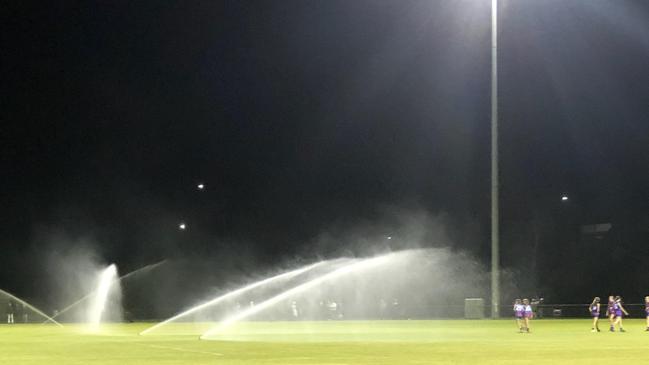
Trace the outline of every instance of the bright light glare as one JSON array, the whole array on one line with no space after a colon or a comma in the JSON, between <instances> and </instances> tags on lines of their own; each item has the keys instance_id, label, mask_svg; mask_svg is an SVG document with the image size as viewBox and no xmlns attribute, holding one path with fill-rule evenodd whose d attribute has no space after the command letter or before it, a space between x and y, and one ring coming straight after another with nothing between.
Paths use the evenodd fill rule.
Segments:
<instances>
[{"instance_id":1,"label":"bright light glare","mask_svg":"<svg viewBox=\"0 0 649 365\"><path fill-rule=\"evenodd\" d=\"M178 227L179 227L180 230L185 230L186 228L186 224L184 223L180 223Z\"/></svg>"},{"instance_id":2,"label":"bright light glare","mask_svg":"<svg viewBox=\"0 0 649 365\"><path fill-rule=\"evenodd\" d=\"M199 190L203 190L205 186L203 183L199 183L197 186L198 191Z\"/></svg>"},{"instance_id":3,"label":"bright light glare","mask_svg":"<svg viewBox=\"0 0 649 365\"><path fill-rule=\"evenodd\" d=\"M561 198L562 201L566 201L568 200L568 196L567 195L563 195Z\"/></svg>"}]
</instances>

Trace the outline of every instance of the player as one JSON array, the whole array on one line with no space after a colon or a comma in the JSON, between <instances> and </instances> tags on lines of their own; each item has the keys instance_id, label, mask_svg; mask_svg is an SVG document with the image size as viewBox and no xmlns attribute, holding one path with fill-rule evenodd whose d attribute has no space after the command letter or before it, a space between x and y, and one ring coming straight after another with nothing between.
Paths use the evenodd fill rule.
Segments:
<instances>
[{"instance_id":1,"label":"player","mask_svg":"<svg viewBox=\"0 0 649 365\"><path fill-rule=\"evenodd\" d=\"M525 330L528 334L530 331L530 322L533 317L533 312L530 303L528 299L523 299L524 310L523 314L525 325Z\"/></svg>"},{"instance_id":2,"label":"player","mask_svg":"<svg viewBox=\"0 0 649 365\"><path fill-rule=\"evenodd\" d=\"M589 307L589 311L591 315L592 319L592 327L591 332L600 332L600 330L598 326L598 322L600 314L600 308L601 306L599 297L595 297Z\"/></svg>"},{"instance_id":3,"label":"player","mask_svg":"<svg viewBox=\"0 0 649 365\"><path fill-rule=\"evenodd\" d=\"M298 319L299 315L299 310L297 302L295 300L291 302L291 311L293 318L294 319Z\"/></svg>"},{"instance_id":4,"label":"player","mask_svg":"<svg viewBox=\"0 0 649 365\"><path fill-rule=\"evenodd\" d=\"M615 313L617 305L616 305L614 296L610 295L608 298L607 311L607 316L609 319L610 328L610 332L614 332L615 330L614 324L615 322Z\"/></svg>"},{"instance_id":5,"label":"player","mask_svg":"<svg viewBox=\"0 0 649 365\"><path fill-rule=\"evenodd\" d=\"M646 321L646 325L647 327L645 331L648 331L649 333L649 296L645 296L645 307Z\"/></svg>"},{"instance_id":6,"label":"player","mask_svg":"<svg viewBox=\"0 0 649 365\"><path fill-rule=\"evenodd\" d=\"M523 331L523 324L524 310L524 306L522 303L521 299L516 299L514 303L513 309L519 331L521 334ZM649 324L648 327L649 329Z\"/></svg>"},{"instance_id":7,"label":"player","mask_svg":"<svg viewBox=\"0 0 649 365\"><path fill-rule=\"evenodd\" d=\"M9 324L13 324L14 322L15 304L10 300L7 304L6 310L7 316L7 323Z\"/></svg>"},{"instance_id":8,"label":"player","mask_svg":"<svg viewBox=\"0 0 649 365\"><path fill-rule=\"evenodd\" d=\"M619 332L626 332L623 327L622 322L622 320L623 314L628 316L628 313L622 305L622 299L620 296L616 296L615 299L615 318L614 327L616 324L619 328Z\"/></svg>"}]
</instances>

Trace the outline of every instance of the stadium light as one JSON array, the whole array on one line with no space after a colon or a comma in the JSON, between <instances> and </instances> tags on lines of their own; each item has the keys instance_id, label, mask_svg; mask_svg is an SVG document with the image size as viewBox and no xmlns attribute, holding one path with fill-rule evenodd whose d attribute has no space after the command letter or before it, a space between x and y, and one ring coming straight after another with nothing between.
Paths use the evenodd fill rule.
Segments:
<instances>
[{"instance_id":1,"label":"stadium light","mask_svg":"<svg viewBox=\"0 0 649 365\"><path fill-rule=\"evenodd\" d=\"M569 200L568 196L564 194L561 198L562 202L563 200L564 202Z\"/></svg>"},{"instance_id":2,"label":"stadium light","mask_svg":"<svg viewBox=\"0 0 649 365\"><path fill-rule=\"evenodd\" d=\"M186 230L187 227L186 224L181 222L178 227L180 231L181 230Z\"/></svg>"}]
</instances>

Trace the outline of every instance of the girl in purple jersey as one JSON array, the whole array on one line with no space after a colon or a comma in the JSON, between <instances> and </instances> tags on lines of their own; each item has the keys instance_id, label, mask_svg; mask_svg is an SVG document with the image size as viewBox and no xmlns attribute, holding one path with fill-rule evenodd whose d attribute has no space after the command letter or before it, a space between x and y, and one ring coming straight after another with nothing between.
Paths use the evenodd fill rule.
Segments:
<instances>
[{"instance_id":1,"label":"girl in purple jersey","mask_svg":"<svg viewBox=\"0 0 649 365\"><path fill-rule=\"evenodd\" d=\"M530 331L530 322L533 317L533 312L530 303L528 299L523 299L524 310L523 314L525 326L525 331L529 333Z\"/></svg>"},{"instance_id":2,"label":"girl in purple jersey","mask_svg":"<svg viewBox=\"0 0 649 365\"><path fill-rule=\"evenodd\" d=\"M622 299L620 296L616 296L615 299L615 320L614 325L618 325L620 333L621 332L626 332L623 327L622 322L622 320L623 314L628 316L628 313L622 305Z\"/></svg>"},{"instance_id":3,"label":"girl in purple jersey","mask_svg":"<svg viewBox=\"0 0 649 365\"><path fill-rule=\"evenodd\" d=\"M616 308L614 296L610 295L608 298L607 313L609 320L610 327L610 331L613 332L615 331L614 327L615 317L615 306Z\"/></svg>"},{"instance_id":4,"label":"girl in purple jersey","mask_svg":"<svg viewBox=\"0 0 649 365\"><path fill-rule=\"evenodd\" d=\"M516 299L514 303L513 309L519 331L519 332L523 332L523 325L524 307L522 303L521 299Z\"/></svg>"},{"instance_id":5,"label":"girl in purple jersey","mask_svg":"<svg viewBox=\"0 0 649 365\"><path fill-rule=\"evenodd\" d=\"M598 326L598 322L600 313L600 299L599 297L595 297L589 307L589 311L591 315L592 319L592 327L591 332L600 332L600 330Z\"/></svg>"},{"instance_id":6,"label":"girl in purple jersey","mask_svg":"<svg viewBox=\"0 0 649 365\"><path fill-rule=\"evenodd\" d=\"M649 331L649 296L645 296L645 305L646 323L646 327L647 325L646 331Z\"/></svg>"}]
</instances>

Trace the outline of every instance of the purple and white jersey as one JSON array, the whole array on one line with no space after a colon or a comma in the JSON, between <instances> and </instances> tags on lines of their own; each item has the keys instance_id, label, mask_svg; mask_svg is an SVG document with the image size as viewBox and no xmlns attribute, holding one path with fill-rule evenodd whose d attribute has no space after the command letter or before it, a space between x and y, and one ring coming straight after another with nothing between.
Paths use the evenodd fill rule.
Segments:
<instances>
[{"instance_id":1,"label":"purple and white jersey","mask_svg":"<svg viewBox=\"0 0 649 365\"><path fill-rule=\"evenodd\" d=\"M523 314L525 310L525 306L522 304L515 304L514 307L514 312L516 317L523 317Z\"/></svg>"},{"instance_id":2,"label":"purple and white jersey","mask_svg":"<svg viewBox=\"0 0 649 365\"><path fill-rule=\"evenodd\" d=\"M608 314L615 314L616 309L617 305L615 301L609 301L608 303L607 310Z\"/></svg>"},{"instance_id":3,"label":"purple and white jersey","mask_svg":"<svg viewBox=\"0 0 649 365\"><path fill-rule=\"evenodd\" d=\"M649 317L649 303L645 303L645 312L648 317Z\"/></svg>"},{"instance_id":4,"label":"purple and white jersey","mask_svg":"<svg viewBox=\"0 0 649 365\"><path fill-rule=\"evenodd\" d=\"M532 305L525 305L524 308L524 316L527 318L532 318L533 314L533 312L531 306Z\"/></svg>"},{"instance_id":5,"label":"purple and white jersey","mask_svg":"<svg viewBox=\"0 0 649 365\"><path fill-rule=\"evenodd\" d=\"M615 315L619 317L623 316L622 315L621 300L620 302L619 300L615 302L614 307Z\"/></svg>"},{"instance_id":6,"label":"purple and white jersey","mask_svg":"<svg viewBox=\"0 0 649 365\"><path fill-rule=\"evenodd\" d=\"M598 317L600 313L599 314L598 305L596 304L594 304L590 306L590 312L593 317Z\"/></svg>"}]
</instances>

